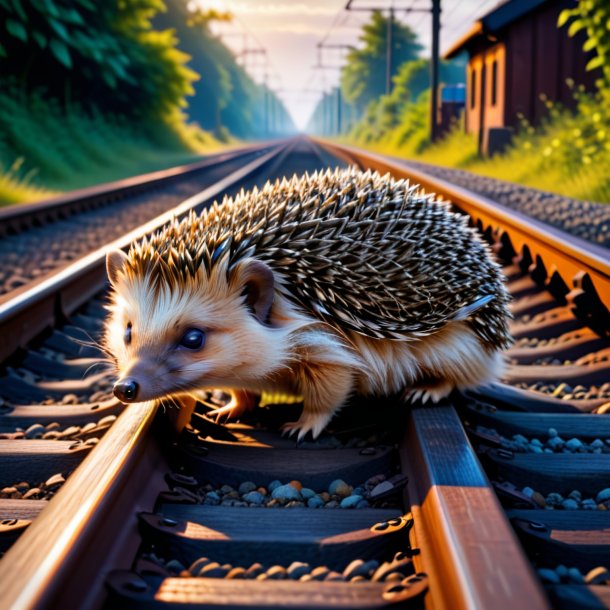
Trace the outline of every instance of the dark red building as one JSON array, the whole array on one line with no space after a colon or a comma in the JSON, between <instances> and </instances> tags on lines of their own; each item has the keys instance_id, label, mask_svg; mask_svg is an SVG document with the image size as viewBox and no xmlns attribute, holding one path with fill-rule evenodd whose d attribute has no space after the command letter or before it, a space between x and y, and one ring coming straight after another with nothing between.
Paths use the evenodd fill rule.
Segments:
<instances>
[{"instance_id":1,"label":"dark red building","mask_svg":"<svg viewBox=\"0 0 610 610\"><path fill-rule=\"evenodd\" d=\"M577 0L507 0L478 20L467 34L453 45L445 54L446 59L465 51L469 54L466 85L465 128L467 132L478 133L480 151L492 154L505 146L521 115L535 125L548 112L540 95L569 107L574 106L573 91L567 83L568 78L592 91L599 72L586 72L585 67L591 56L581 49L585 39L583 34L570 38L567 34L567 27L557 28L559 14L563 9L576 7Z\"/></svg>"}]
</instances>

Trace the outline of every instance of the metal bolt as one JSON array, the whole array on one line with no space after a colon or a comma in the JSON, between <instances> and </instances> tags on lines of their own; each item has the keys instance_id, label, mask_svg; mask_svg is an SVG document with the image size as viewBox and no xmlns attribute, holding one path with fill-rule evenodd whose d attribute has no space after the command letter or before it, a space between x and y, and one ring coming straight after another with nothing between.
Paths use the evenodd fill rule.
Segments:
<instances>
[{"instance_id":1,"label":"metal bolt","mask_svg":"<svg viewBox=\"0 0 610 610\"><path fill-rule=\"evenodd\" d=\"M159 525L166 527L175 527L178 523L177 521L170 518L164 517L159 521Z\"/></svg>"}]
</instances>

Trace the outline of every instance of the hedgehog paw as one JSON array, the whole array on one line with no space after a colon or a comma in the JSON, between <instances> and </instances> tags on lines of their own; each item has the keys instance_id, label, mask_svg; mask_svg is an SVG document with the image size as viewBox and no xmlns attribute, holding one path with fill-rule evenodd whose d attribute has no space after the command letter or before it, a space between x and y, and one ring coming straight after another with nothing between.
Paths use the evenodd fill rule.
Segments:
<instances>
[{"instance_id":1,"label":"hedgehog paw","mask_svg":"<svg viewBox=\"0 0 610 610\"><path fill-rule=\"evenodd\" d=\"M318 437L328 422L332 414L328 415L323 413L307 415L304 412L296 422L288 422L282 425L282 434L285 436L292 437L296 432L298 441L301 441L308 432L311 432L314 439Z\"/></svg>"},{"instance_id":2,"label":"hedgehog paw","mask_svg":"<svg viewBox=\"0 0 610 610\"><path fill-rule=\"evenodd\" d=\"M450 382L445 380L433 385L415 387L405 391L404 396L405 401L412 403L419 401L423 404L429 403L437 403L444 398L445 398L452 392L454 385Z\"/></svg>"},{"instance_id":3,"label":"hedgehog paw","mask_svg":"<svg viewBox=\"0 0 610 610\"><path fill-rule=\"evenodd\" d=\"M251 392L243 390L233 390L231 393L231 400L224 406L210 411L206 414L210 417L215 417L218 424L224 418L225 421L236 420L243 416L246 413L253 410L256 406L256 395Z\"/></svg>"}]
</instances>

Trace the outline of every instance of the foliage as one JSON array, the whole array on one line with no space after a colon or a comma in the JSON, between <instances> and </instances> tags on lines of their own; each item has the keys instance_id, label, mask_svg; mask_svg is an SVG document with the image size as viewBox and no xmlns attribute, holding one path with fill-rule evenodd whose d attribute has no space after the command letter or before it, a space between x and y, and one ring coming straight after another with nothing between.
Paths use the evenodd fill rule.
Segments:
<instances>
[{"instance_id":1,"label":"foliage","mask_svg":"<svg viewBox=\"0 0 610 610\"><path fill-rule=\"evenodd\" d=\"M14 79L0 81L0 168L9 168L0 172L0 205L39 198L49 195L50 190L56 191L82 187L192 161L202 153L218 147L218 143L200 130L195 130L181 124L159 123L149 128L117 115L103 114L97 109L86 111L75 101L66 106L41 91L29 92Z\"/></svg>"},{"instance_id":2,"label":"foliage","mask_svg":"<svg viewBox=\"0 0 610 610\"><path fill-rule=\"evenodd\" d=\"M384 95L369 104L362 119L354 128L354 136L367 142L380 141L392 136L393 130L398 129L400 135L395 136L402 138L409 137L403 131L414 129L420 124L422 111L421 103L413 107L415 102L425 95L429 101L428 92L430 85L430 59L419 59L402 64L393 80L393 88L390 95ZM464 77L464 66L461 62L440 62L440 82L447 84L456 84L462 82ZM409 121L414 121L413 125L409 125Z\"/></svg>"},{"instance_id":3,"label":"foliage","mask_svg":"<svg viewBox=\"0 0 610 610\"><path fill-rule=\"evenodd\" d=\"M0 206L34 200L52 196L54 192L33 185L33 179L36 172L32 170L22 175L21 169L24 161L23 157L16 159L6 170L0 163Z\"/></svg>"},{"instance_id":4,"label":"foliage","mask_svg":"<svg viewBox=\"0 0 610 610\"><path fill-rule=\"evenodd\" d=\"M262 86L257 85L247 73L237 63L234 57L221 40L213 36L209 28L211 15L208 11L204 17L193 20L184 0L166 0L169 11L156 17L155 23L163 28L173 28L179 39L179 48L191 56L190 66L203 77L194 85L194 94L187 112L190 118L196 121L206 130L213 130L218 138L228 129L233 135L242 138L261 137L266 135L264 110L265 92ZM286 110L273 93L269 92L267 102L274 105L276 116L276 132L293 130L293 126Z\"/></svg>"},{"instance_id":5,"label":"foliage","mask_svg":"<svg viewBox=\"0 0 610 610\"><path fill-rule=\"evenodd\" d=\"M12 75L31 88L44 85L49 94L60 99L76 99L85 104L94 103L114 112L152 117L163 117L186 103L184 97L192 93L192 83L198 76L185 66L188 56L176 49L177 40L171 31L157 31L152 28L151 20L159 11L166 10L162 0L119 0L100 2L92 0L0 0L0 70L4 76Z\"/></svg>"},{"instance_id":6,"label":"foliage","mask_svg":"<svg viewBox=\"0 0 610 610\"><path fill-rule=\"evenodd\" d=\"M343 94L348 102L356 106L359 112L363 113L368 104L385 93L386 73L386 57L388 18L384 17L380 11L373 11L370 21L363 26L360 40L365 45L360 49L353 49L347 55L347 63L341 75L341 86ZM416 60L422 47L416 40L416 34L407 26L394 21L392 29L392 64L391 75L395 76L399 68L404 62Z\"/></svg>"},{"instance_id":7,"label":"foliage","mask_svg":"<svg viewBox=\"0 0 610 610\"><path fill-rule=\"evenodd\" d=\"M410 107L399 126L386 139L373 141L363 139L362 134L355 132L349 140L357 144L364 144L381 152L435 164L464 169L487 176L519 183L576 198L610 202L610 108L603 93L587 94L582 87L574 91L577 103L575 110L571 111L547 100L548 116L539 127L534 127L522 119L519 130L511 146L505 153L491 158L482 158L477 154L476 134L465 134L462 125L458 125L438 143L431 144L429 140L429 124L428 101L426 94Z\"/></svg>"},{"instance_id":8,"label":"foliage","mask_svg":"<svg viewBox=\"0 0 610 610\"><path fill-rule=\"evenodd\" d=\"M573 9L564 9L560 14L558 21L558 27L568 26L568 35L574 36L581 31L586 32L587 38L582 49L587 52L595 51L587 66L587 70L601 69L603 76L603 82L599 89L604 89L607 96L610 96L610 5L607 0L580 0Z\"/></svg>"}]
</instances>

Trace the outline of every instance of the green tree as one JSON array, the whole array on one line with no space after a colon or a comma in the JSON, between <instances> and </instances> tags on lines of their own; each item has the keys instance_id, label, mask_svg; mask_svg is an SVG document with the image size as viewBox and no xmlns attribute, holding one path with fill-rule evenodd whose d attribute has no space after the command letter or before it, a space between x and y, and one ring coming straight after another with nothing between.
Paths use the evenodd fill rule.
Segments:
<instances>
[{"instance_id":1,"label":"green tree","mask_svg":"<svg viewBox=\"0 0 610 610\"><path fill-rule=\"evenodd\" d=\"M190 119L198 122L204 129L214 131L217 136L224 137L226 130L240 138L262 137L267 135L265 128L265 93L263 87L255 83L243 68L238 65L233 55L220 39L212 34L209 26L211 21L230 20L230 15L223 13L219 14L210 11L193 13L188 9L186 0L166 0L168 11L155 17L155 24L162 29L171 28L179 39L178 47L192 58L188 65L202 76L194 85L194 96L190 98L187 113ZM273 103L281 123L288 126L292 125L284 106L274 97L267 106Z\"/></svg>"},{"instance_id":2,"label":"green tree","mask_svg":"<svg viewBox=\"0 0 610 610\"><path fill-rule=\"evenodd\" d=\"M342 72L341 81L342 92L348 102L352 103L362 114L370 102L385 93L386 77L386 63L388 20L380 11L374 11L369 22L363 26L360 39L363 44L363 48L351 50L347 56L347 64ZM400 65L407 61L414 61L423 47L417 42L416 34L408 27L394 20L392 28L392 76L396 75Z\"/></svg>"},{"instance_id":3,"label":"green tree","mask_svg":"<svg viewBox=\"0 0 610 610\"><path fill-rule=\"evenodd\" d=\"M29 89L43 86L49 94L60 99L72 98L113 112L144 117L165 117L175 112L176 108L186 105L185 96L192 94L192 83L198 76L186 67L188 56L178 50L173 32L153 30L151 19L166 8L162 0L111 0L100 2L87 0L0 0L0 72L5 76L12 76Z\"/></svg>"},{"instance_id":4,"label":"green tree","mask_svg":"<svg viewBox=\"0 0 610 610\"><path fill-rule=\"evenodd\" d=\"M559 14L558 27L568 25L568 35L573 36L582 31L586 32L587 38L583 47L583 51L595 53L586 66L588 70L600 69L602 74L602 80L599 84L605 95L610 97L610 3L606 0L580 0L573 9L565 9Z\"/></svg>"}]
</instances>

